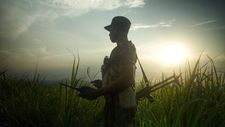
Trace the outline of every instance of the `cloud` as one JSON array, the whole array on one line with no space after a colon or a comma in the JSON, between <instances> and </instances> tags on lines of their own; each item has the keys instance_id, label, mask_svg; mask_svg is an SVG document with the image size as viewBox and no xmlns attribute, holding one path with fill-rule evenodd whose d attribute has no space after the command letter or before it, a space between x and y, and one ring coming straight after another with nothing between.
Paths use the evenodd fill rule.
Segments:
<instances>
[{"instance_id":1,"label":"cloud","mask_svg":"<svg viewBox=\"0 0 225 127\"><path fill-rule=\"evenodd\" d=\"M55 8L69 10L75 10L92 9L113 9L119 7L121 4L119 0L104 0L106 1L102 0L40 0L39 2L44 5Z\"/></svg>"},{"instance_id":2,"label":"cloud","mask_svg":"<svg viewBox=\"0 0 225 127\"><path fill-rule=\"evenodd\" d=\"M162 21L160 22L155 24L147 25L140 23L135 24L131 26L131 30L135 30L133 31L140 29L155 28L165 28L172 27L172 26L175 21L176 20L170 20L168 21L164 22L166 21Z\"/></svg>"},{"instance_id":3,"label":"cloud","mask_svg":"<svg viewBox=\"0 0 225 127\"><path fill-rule=\"evenodd\" d=\"M145 5L145 4L144 0L127 0L127 3L130 8L141 7Z\"/></svg>"},{"instance_id":4,"label":"cloud","mask_svg":"<svg viewBox=\"0 0 225 127\"><path fill-rule=\"evenodd\" d=\"M0 26L1 30L0 31L0 37L4 37L12 39L14 39L21 35L21 34L25 32L35 23L41 21L41 23L37 23L42 25L47 24L49 21L49 24L54 24L55 19L65 16L73 17L81 15L89 12L92 10L112 10L121 7L133 8L140 7L144 6L145 4L144 0L24 0L22 1L13 1L13 6L11 5L7 2L3 3L9 8L2 8L4 12L3 18L7 19L5 23L1 23Z\"/></svg>"},{"instance_id":5,"label":"cloud","mask_svg":"<svg viewBox=\"0 0 225 127\"><path fill-rule=\"evenodd\" d=\"M221 26L212 27L205 30L209 31L220 30L225 30L225 25L221 25Z\"/></svg>"},{"instance_id":6,"label":"cloud","mask_svg":"<svg viewBox=\"0 0 225 127\"><path fill-rule=\"evenodd\" d=\"M4 2L3 6L2 4L0 7L2 12L2 17L0 20L0 37L3 38L11 39L15 39L20 35L28 30L35 22L39 21L43 20L42 21L46 22L50 19L54 19L54 15L48 11L39 7L29 6L24 2L18 3L20 2L15 1L13 5L10 5L10 2ZM2 6L4 7L1 8L1 6Z\"/></svg>"},{"instance_id":7,"label":"cloud","mask_svg":"<svg viewBox=\"0 0 225 127\"><path fill-rule=\"evenodd\" d=\"M17 22L17 26L16 27L12 33L14 36L15 37L16 37L22 33L28 30L31 25L35 22L36 18L38 18L38 16L25 16L22 21Z\"/></svg>"},{"instance_id":8,"label":"cloud","mask_svg":"<svg viewBox=\"0 0 225 127\"><path fill-rule=\"evenodd\" d=\"M198 27L209 24L214 23L217 21L215 20L206 20L208 21L204 21L190 26L191 27Z\"/></svg>"},{"instance_id":9,"label":"cloud","mask_svg":"<svg viewBox=\"0 0 225 127\"><path fill-rule=\"evenodd\" d=\"M208 21L204 21L193 25L190 25L191 28L194 28L203 26L207 25L209 26L205 27L205 30L208 31L221 30L225 30L225 25L224 24L222 25L214 24L218 21L214 20L206 20ZM214 25L211 25L212 24Z\"/></svg>"},{"instance_id":10,"label":"cloud","mask_svg":"<svg viewBox=\"0 0 225 127\"><path fill-rule=\"evenodd\" d=\"M42 5L53 8L58 9L62 12L64 12L60 14L66 15L75 16L89 12L91 10L112 10L121 7L126 7L130 8L141 7L145 5L145 4L144 0L39 0L39 3Z\"/></svg>"}]
</instances>

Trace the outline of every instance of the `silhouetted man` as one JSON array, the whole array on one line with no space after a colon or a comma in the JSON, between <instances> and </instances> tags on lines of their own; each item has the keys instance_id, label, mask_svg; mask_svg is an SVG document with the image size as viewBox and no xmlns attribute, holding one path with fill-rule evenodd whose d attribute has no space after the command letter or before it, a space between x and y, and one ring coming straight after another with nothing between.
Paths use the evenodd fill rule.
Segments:
<instances>
[{"instance_id":1,"label":"silhouetted man","mask_svg":"<svg viewBox=\"0 0 225 127\"><path fill-rule=\"evenodd\" d=\"M109 32L110 39L112 43L116 43L117 45L112 51L109 58L105 57L101 70L102 72L102 80L96 80L92 82L99 89L88 89L80 93L80 96L90 100L95 99L100 96L104 95L106 103L105 104L105 127L134 127L135 125L136 98L136 95L134 90L135 78L135 73L136 67L135 65L137 60L135 47L132 42L128 40L127 36L131 23L126 17L118 16L113 18L110 25L103 27Z\"/></svg>"}]
</instances>

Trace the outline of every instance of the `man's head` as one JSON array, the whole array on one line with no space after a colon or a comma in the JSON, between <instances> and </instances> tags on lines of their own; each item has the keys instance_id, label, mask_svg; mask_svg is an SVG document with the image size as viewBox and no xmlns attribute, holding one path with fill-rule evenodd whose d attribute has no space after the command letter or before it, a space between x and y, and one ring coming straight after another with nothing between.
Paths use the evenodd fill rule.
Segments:
<instances>
[{"instance_id":1,"label":"man's head","mask_svg":"<svg viewBox=\"0 0 225 127\"><path fill-rule=\"evenodd\" d=\"M128 34L131 23L128 18L121 16L117 16L113 18L111 24L107 26L104 27L106 30L110 32L109 37L110 35L110 40L113 42L118 42L120 38L127 37L127 33Z\"/></svg>"}]
</instances>

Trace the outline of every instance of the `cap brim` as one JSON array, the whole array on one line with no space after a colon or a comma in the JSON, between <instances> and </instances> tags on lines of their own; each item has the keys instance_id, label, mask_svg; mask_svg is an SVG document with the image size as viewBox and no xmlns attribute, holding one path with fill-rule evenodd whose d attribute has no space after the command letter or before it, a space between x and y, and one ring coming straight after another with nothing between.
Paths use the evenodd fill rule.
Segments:
<instances>
[{"instance_id":1,"label":"cap brim","mask_svg":"<svg viewBox=\"0 0 225 127\"><path fill-rule=\"evenodd\" d=\"M108 31L110 32L112 27L112 25L108 25L108 26L103 27Z\"/></svg>"}]
</instances>

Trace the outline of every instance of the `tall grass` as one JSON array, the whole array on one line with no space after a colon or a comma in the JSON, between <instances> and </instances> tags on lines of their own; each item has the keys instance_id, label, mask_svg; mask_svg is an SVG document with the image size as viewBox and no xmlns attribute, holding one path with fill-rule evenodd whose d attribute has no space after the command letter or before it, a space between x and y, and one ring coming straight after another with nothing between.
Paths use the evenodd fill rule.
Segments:
<instances>
[{"instance_id":1,"label":"tall grass","mask_svg":"<svg viewBox=\"0 0 225 127\"><path fill-rule=\"evenodd\" d=\"M93 126L99 127L103 126L104 117L103 113L104 99L100 98L94 101L89 101L79 98L76 91L59 85L60 84L50 85L44 85L41 81L40 75L36 72L33 79L29 80L24 78L19 79L8 76L6 71L2 71L0 74L0 127L7 127L29 126L50 127L89 127ZM213 60L209 56L209 62L202 65L199 58L193 67L189 63L186 68L186 69L177 73L182 72L182 76L179 79L181 86L170 85L151 94L156 99L152 104L146 100L140 102L137 109L137 126L142 127L224 127L225 123L225 73L220 73L217 71ZM80 61L79 63L79 57L76 59L74 58L70 80L64 80L63 82L74 87L78 87L85 84L85 82L77 76L79 69ZM139 86L144 85L140 81ZM89 68L86 72L90 73ZM89 73L88 76L90 78Z\"/></svg>"},{"instance_id":2,"label":"tall grass","mask_svg":"<svg viewBox=\"0 0 225 127\"><path fill-rule=\"evenodd\" d=\"M218 73L215 66L214 62L209 56L209 62L201 66L200 61L200 56L193 68L188 64L187 69L183 73L179 80L182 85L180 87L176 86L167 87L157 91L153 95L156 99L156 101L152 103L148 103L147 101L141 102L138 107L137 121L139 119L139 126L144 127L224 127L225 125L225 73Z\"/></svg>"},{"instance_id":3,"label":"tall grass","mask_svg":"<svg viewBox=\"0 0 225 127\"><path fill-rule=\"evenodd\" d=\"M22 79L10 78L5 72L0 74L0 127L10 127L29 126L36 127L34 126L45 127L72 127L76 126L80 127L99 126L103 126L102 115L103 104L103 99L96 100L91 102L77 97L77 92L73 90L59 85L60 84L50 85L46 85L42 82L39 73L35 72L33 79L30 80L21 78ZM71 76L71 80L65 80L66 83L75 87L82 85L82 81L77 76L79 65L79 59L74 59Z\"/></svg>"}]
</instances>

